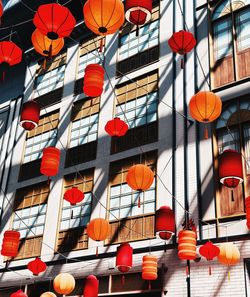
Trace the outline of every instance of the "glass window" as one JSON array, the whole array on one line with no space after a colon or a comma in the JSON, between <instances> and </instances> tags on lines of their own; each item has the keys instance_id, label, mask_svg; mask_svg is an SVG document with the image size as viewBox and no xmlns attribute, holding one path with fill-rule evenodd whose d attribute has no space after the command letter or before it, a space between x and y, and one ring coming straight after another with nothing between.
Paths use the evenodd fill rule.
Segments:
<instances>
[{"instance_id":1,"label":"glass window","mask_svg":"<svg viewBox=\"0 0 250 297\"><path fill-rule=\"evenodd\" d=\"M78 69L78 79L82 78L84 76L84 72L87 65L90 64L102 64L103 58L104 58L104 54L99 52L99 50L97 49L81 56L80 56L79 60Z\"/></svg>"},{"instance_id":2,"label":"glass window","mask_svg":"<svg viewBox=\"0 0 250 297\"><path fill-rule=\"evenodd\" d=\"M237 50L240 51L241 51L250 47L250 11L249 9L240 13L236 16L236 23L237 41Z\"/></svg>"}]
</instances>

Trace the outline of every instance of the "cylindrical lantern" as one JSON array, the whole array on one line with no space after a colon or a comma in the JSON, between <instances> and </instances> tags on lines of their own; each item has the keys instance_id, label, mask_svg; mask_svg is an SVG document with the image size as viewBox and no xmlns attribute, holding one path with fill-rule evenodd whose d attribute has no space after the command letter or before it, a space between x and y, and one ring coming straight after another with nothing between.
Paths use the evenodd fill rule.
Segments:
<instances>
[{"instance_id":1,"label":"cylindrical lantern","mask_svg":"<svg viewBox=\"0 0 250 297\"><path fill-rule=\"evenodd\" d=\"M117 248L116 259L116 268L123 273L128 272L132 266L133 256L133 248L127 243L123 243Z\"/></svg>"},{"instance_id":2,"label":"cylindrical lantern","mask_svg":"<svg viewBox=\"0 0 250 297\"><path fill-rule=\"evenodd\" d=\"M99 285L99 280L93 275L89 275L85 280L85 282L83 292L83 296L86 297L98 297Z\"/></svg>"},{"instance_id":3,"label":"cylindrical lantern","mask_svg":"<svg viewBox=\"0 0 250 297\"><path fill-rule=\"evenodd\" d=\"M96 97L101 96L102 92L103 92L104 78L105 71L103 67L101 65L97 64L89 64L85 69L85 74L84 79L83 90L84 94L85 94L90 97Z\"/></svg>"},{"instance_id":4,"label":"cylindrical lantern","mask_svg":"<svg viewBox=\"0 0 250 297\"><path fill-rule=\"evenodd\" d=\"M80 202L84 199L84 193L81 191L76 187L72 187L71 189L67 190L64 194L64 199L70 203L71 205L75 205Z\"/></svg>"},{"instance_id":5,"label":"cylindrical lantern","mask_svg":"<svg viewBox=\"0 0 250 297\"><path fill-rule=\"evenodd\" d=\"M11 294L10 297L28 297L21 289Z\"/></svg>"},{"instance_id":6,"label":"cylindrical lantern","mask_svg":"<svg viewBox=\"0 0 250 297\"><path fill-rule=\"evenodd\" d=\"M46 292L41 295L39 296L42 297L58 297L52 292Z\"/></svg>"},{"instance_id":7,"label":"cylindrical lantern","mask_svg":"<svg viewBox=\"0 0 250 297\"><path fill-rule=\"evenodd\" d=\"M9 230L4 232L4 236L3 240L1 253L3 256L12 257L16 257L18 253L19 243L20 237L20 233L17 231Z\"/></svg>"},{"instance_id":8,"label":"cylindrical lantern","mask_svg":"<svg viewBox=\"0 0 250 297\"><path fill-rule=\"evenodd\" d=\"M21 125L24 129L29 131L37 127L39 121L40 115L40 109L39 105L36 101L32 100L23 104L21 115L20 123Z\"/></svg>"},{"instance_id":9,"label":"cylindrical lantern","mask_svg":"<svg viewBox=\"0 0 250 297\"><path fill-rule=\"evenodd\" d=\"M181 55L183 55L189 52L195 47L196 43L196 41L192 33L187 31L182 30L178 32L175 32L168 41L169 46L172 50L172 51Z\"/></svg>"},{"instance_id":10,"label":"cylindrical lantern","mask_svg":"<svg viewBox=\"0 0 250 297\"><path fill-rule=\"evenodd\" d=\"M74 290L75 286L75 280L73 276L71 274L67 273L62 273L58 275L57 275L53 282L53 286L55 291L59 294L61 294L65 295L69 294Z\"/></svg>"},{"instance_id":11,"label":"cylindrical lantern","mask_svg":"<svg viewBox=\"0 0 250 297\"><path fill-rule=\"evenodd\" d=\"M145 280L149 280L149 281L158 279L157 278L157 257L149 254L150 255L147 255L143 256L142 271L142 278Z\"/></svg>"},{"instance_id":12,"label":"cylindrical lantern","mask_svg":"<svg viewBox=\"0 0 250 297\"><path fill-rule=\"evenodd\" d=\"M123 136L127 133L128 129L128 125L123 121L116 117L112 120L108 121L106 125L105 126L105 130L110 136L115 137L119 137Z\"/></svg>"},{"instance_id":13,"label":"cylindrical lantern","mask_svg":"<svg viewBox=\"0 0 250 297\"><path fill-rule=\"evenodd\" d=\"M209 241L204 244L206 245L204 245L199 248L199 252L201 256L205 257L208 260L206 261L211 261L220 254L220 249L215 245L211 242ZM211 275L211 266L209 266L209 275Z\"/></svg>"},{"instance_id":14,"label":"cylindrical lantern","mask_svg":"<svg viewBox=\"0 0 250 297\"><path fill-rule=\"evenodd\" d=\"M49 177L54 176L58 173L60 161L60 150L54 147L48 147L43 150L43 154L41 163L40 172L44 175L45 175Z\"/></svg>"},{"instance_id":15,"label":"cylindrical lantern","mask_svg":"<svg viewBox=\"0 0 250 297\"><path fill-rule=\"evenodd\" d=\"M156 211L155 218L155 231L157 235L159 235L160 238L164 240L169 240L175 232L175 215L173 211L169 206L162 206Z\"/></svg>"},{"instance_id":16,"label":"cylindrical lantern","mask_svg":"<svg viewBox=\"0 0 250 297\"><path fill-rule=\"evenodd\" d=\"M148 190L151 186L154 180L154 174L152 170L146 165L141 164L137 164L137 165L132 166L129 170L127 174L126 181L129 186L134 190L139 191L144 191Z\"/></svg>"},{"instance_id":17,"label":"cylindrical lantern","mask_svg":"<svg viewBox=\"0 0 250 297\"><path fill-rule=\"evenodd\" d=\"M152 0L126 0L125 5L125 17L127 21L137 26L142 25L143 25L151 20L152 2Z\"/></svg>"},{"instance_id":18,"label":"cylindrical lantern","mask_svg":"<svg viewBox=\"0 0 250 297\"><path fill-rule=\"evenodd\" d=\"M196 232L189 230L181 230L178 235L178 255L179 259L184 260L194 260L196 257Z\"/></svg>"},{"instance_id":19,"label":"cylindrical lantern","mask_svg":"<svg viewBox=\"0 0 250 297\"><path fill-rule=\"evenodd\" d=\"M108 221L104 219L100 218L97 218L90 221L87 226L87 233L89 237L93 240L97 241L101 241L105 240L108 236L110 231L110 226Z\"/></svg>"},{"instance_id":20,"label":"cylindrical lantern","mask_svg":"<svg viewBox=\"0 0 250 297\"><path fill-rule=\"evenodd\" d=\"M246 223L249 230L250 230L250 196L246 198L245 197L245 201L246 215Z\"/></svg>"},{"instance_id":21,"label":"cylindrical lantern","mask_svg":"<svg viewBox=\"0 0 250 297\"><path fill-rule=\"evenodd\" d=\"M59 4L55 3L48 4L44 4L39 6L37 11L34 17L33 22L36 27L42 34L46 35L49 39L54 40L60 38L69 36L74 28L76 21L68 8Z\"/></svg>"},{"instance_id":22,"label":"cylindrical lantern","mask_svg":"<svg viewBox=\"0 0 250 297\"><path fill-rule=\"evenodd\" d=\"M36 259L28 263L27 268L32 272L34 276L38 276L38 275L46 270L47 266L41 259L37 257Z\"/></svg>"},{"instance_id":23,"label":"cylindrical lantern","mask_svg":"<svg viewBox=\"0 0 250 297\"><path fill-rule=\"evenodd\" d=\"M238 152L234 150L225 150L219 157L219 178L221 183L227 187L232 189L238 186L238 184L243 182L243 174L242 161L241 154Z\"/></svg>"}]
</instances>

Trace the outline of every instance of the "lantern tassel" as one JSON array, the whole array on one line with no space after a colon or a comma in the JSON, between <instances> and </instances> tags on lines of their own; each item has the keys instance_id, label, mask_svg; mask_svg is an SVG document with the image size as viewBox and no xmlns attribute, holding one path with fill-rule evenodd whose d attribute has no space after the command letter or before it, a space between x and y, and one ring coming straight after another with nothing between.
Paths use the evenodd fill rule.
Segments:
<instances>
[{"instance_id":1,"label":"lantern tassel","mask_svg":"<svg viewBox=\"0 0 250 297\"><path fill-rule=\"evenodd\" d=\"M98 245L96 248L96 257L98 257Z\"/></svg>"},{"instance_id":2,"label":"lantern tassel","mask_svg":"<svg viewBox=\"0 0 250 297\"><path fill-rule=\"evenodd\" d=\"M208 130L207 126L205 126L204 137L204 139L208 139Z\"/></svg>"},{"instance_id":3,"label":"lantern tassel","mask_svg":"<svg viewBox=\"0 0 250 297\"><path fill-rule=\"evenodd\" d=\"M4 83L5 79L5 71L3 71L2 76L2 80Z\"/></svg>"},{"instance_id":4,"label":"lantern tassel","mask_svg":"<svg viewBox=\"0 0 250 297\"><path fill-rule=\"evenodd\" d=\"M139 26L137 24L136 31L136 37L140 36L139 35Z\"/></svg>"},{"instance_id":5,"label":"lantern tassel","mask_svg":"<svg viewBox=\"0 0 250 297\"><path fill-rule=\"evenodd\" d=\"M228 279L230 282L230 271L228 271Z\"/></svg>"},{"instance_id":6,"label":"lantern tassel","mask_svg":"<svg viewBox=\"0 0 250 297\"><path fill-rule=\"evenodd\" d=\"M125 284L125 275L123 273L121 280L122 286L126 285Z\"/></svg>"},{"instance_id":7,"label":"lantern tassel","mask_svg":"<svg viewBox=\"0 0 250 297\"><path fill-rule=\"evenodd\" d=\"M231 201L234 202L235 201L234 198L233 189L231 189Z\"/></svg>"},{"instance_id":8,"label":"lantern tassel","mask_svg":"<svg viewBox=\"0 0 250 297\"><path fill-rule=\"evenodd\" d=\"M151 290L151 281L149 281L148 284L148 290Z\"/></svg>"},{"instance_id":9,"label":"lantern tassel","mask_svg":"<svg viewBox=\"0 0 250 297\"><path fill-rule=\"evenodd\" d=\"M52 44L51 42L49 49L49 51L48 58L51 59L52 55Z\"/></svg>"},{"instance_id":10,"label":"lantern tassel","mask_svg":"<svg viewBox=\"0 0 250 297\"><path fill-rule=\"evenodd\" d=\"M50 186L51 180L49 176L48 177L47 183L49 187Z\"/></svg>"},{"instance_id":11,"label":"lantern tassel","mask_svg":"<svg viewBox=\"0 0 250 297\"><path fill-rule=\"evenodd\" d=\"M100 46L99 51L101 54L103 50L103 38L101 38L100 42Z\"/></svg>"},{"instance_id":12,"label":"lantern tassel","mask_svg":"<svg viewBox=\"0 0 250 297\"><path fill-rule=\"evenodd\" d=\"M46 70L47 59L45 58L44 57L43 66L43 70Z\"/></svg>"},{"instance_id":13,"label":"lantern tassel","mask_svg":"<svg viewBox=\"0 0 250 297\"><path fill-rule=\"evenodd\" d=\"M209 264L209 274L211 277L212 273L211 266Z\"/></svg>"},{"instance_id":14,"label":"lantern tassel","mask_svg":"<svg viewBox=\"0 0 250 297\"><path fill-rule=\"evenodd\" d=\"M139 194L138 203L138 208L142 207L141 206L141 201L140 196Z\"/></svg>"},{"instance_id":15,"label":"lantern tassel","mask_svg":"<svg viewBox=\"0 0 250 297\"><path fill-rule=\"evenodd\" d=\"M181 62L181 69L184 69L184 59L182 57Z\"/></svg>"}]
</instances>

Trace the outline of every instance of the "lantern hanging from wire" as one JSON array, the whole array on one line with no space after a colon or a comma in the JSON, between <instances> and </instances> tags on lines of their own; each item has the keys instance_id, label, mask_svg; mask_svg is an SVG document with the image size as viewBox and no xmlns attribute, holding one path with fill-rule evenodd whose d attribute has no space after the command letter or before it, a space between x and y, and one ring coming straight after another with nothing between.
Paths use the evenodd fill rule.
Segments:
<instances>
[{"instance_id":1,"label":"lantern hanging from wire","mask_svg":"<svg viewBox=\"0 0 250 297\"><path fill-rule=\"evenodd\" d=\"M96 97L101 96L101 95L103 91L104 79L105 71L103 67L101 65L97 64L89 64L85 69L85 73L83 87L83 93L90 97Z\"/></svg>"},{"instance_id":2,"label":"lantern hanging from wire","mask_svg":"<svg viewBox=\"0 0 250 297\"><path fill-rule=\"evenodd\" d=\"M103 2L99 0L87 0L84 5L83 9L84 19L85 25L93 32L98 35L104 36L106 35L115 33L122 26L124 22L124 6L121 0L113 0L105 1L105 3L103 6ZM102 51L103 39L101 39L100 51Z\"/></svg>"},{"instance_id":3,"label":"lantern hanging from wire","mask_svg":"<svg viewBox=\"0 0 250 297\"><path fill-rule=\"evenodd\" d=\"M21 115L20 123L23 128L28 131L29 131L37 127L39 122L40 114L40 109L39 105L36 101L32 100L29 101L23 104Z\"/></svg>"},{"instance_id":4,"label":"lantern hanging from wire","mask_svg":"<svg viewBox=\"0 0 250 297\"><path fill-rule=\"evenodd\" d=\"M117 246L116 261L116 267L119 271L123 273L123 274L127 272L131 269L133 261L133 248L128 244L130 243L122 243L118 248ZM125 282L125 277L126 276L122 275L122 282L123 286Z\"/></svg>"},{"instance_id":5,"label":"lantern hanging from wire","mask_svg":"<svg viewBox=\"0 0 250 297\"><path fill-rule=\"evenodd\" d=\"M194 260L196 257L196 233L192 230L181 230L178 234L178 255L179 259L184 260Z\"/></svg>"},{"instance_id":6,"label":"lantern hanging from wire","mask_svg":"<svg viewBox=\"0 0 250 297\"><path fill-rule=\"evenodd\" d=\"M46 35L49 39L54 40L59 38L68 37L71 33L75 26L76 22L74 17L68 8L59 4L55 3L48 4L43 4L39 6L37 11L34 17L33 22L36 27L42 34Z\"/></svg>"},{"instance_id":7,"label":"lantern hanging from wire","mask_svg":"<svg viewBox=\"0 0 250 297\"><path fill-rule=\"evenodd\" d=\"M83 292L83 296L86 297L98 297L99 285L99 280L93 275L89 275L85 280Z\"/></svg>"},{"instance_id":8,"label":"lantern hanging from wire","mask_svg":"<svg viewBox=\"0 0 250 297\"><path fill-rule=\"evenodd\" d=\"M11 294L10 297L28 297L27 294L25 294L21 289Z\"/></svg>"},{"instance_id":9,"label":"lantern hanging from wire","mask_svg":"<svg viewBox=\"0 0 250 297\"><path fill-rule=\"evenodd\" d=\"M47 265L38 257L36 259L28 263L27 268L32 272L34 276L38 276L39 274L43 272L47 269Z\"/></svg>"},{"instance_id":10,"label":"lantern hanging from wire","mask_svg":"<svg viewBox=\"0 0 250 297\"><path fill-rule=\"evenodd\" d=\"M39 296L42 297L58 297L52 292L46 292L41 295Z\"/></svg>"},{"instance_id":11,"label":"lantern hanging from wire","mask_svg":"<svg viewBox=\"0 0 250 297\"><path fill-rule=\"evenodd\" d=\"M117 117L114 118L114 119L107 122L105 126L105 130L110 136L115 137L120 137L124 136L127 132L128 130L128 126L124 121Z\"/></svg>"},{"instance_id":12,"label":"lantern hanging from wire","mask_svg":"<svg viewBox=\"0 0 250 297\"><path fill-rule=\"evenodd\" d=\"M84 199L84 193L81 191L76 187L72 187L71 189L67 190L64 194L64 199L70 203L71 205L75 205L80 202Z\"/></svg>"},{"instance_id":13,"label":"lantern hanging from wire","mask_svg":"<svg viewBox=\"0 0 250 297\"><path fill-rule=\"evenodd\" d=\"M8 257L16 257L18 253L19 244L20 240L20 233L17 231L12 230L8 230L4 232L4 234L2 246L1 255Z\"/></svg>"},{"instance_id":14,"label":"lantern hanging from wire","mask_svg":"<svg viewBox=\"0 0 250 297\"><path fill-rule=\"evenodd\" d=\"M160 238L164 240L169 240L175 232L175 215L172 209L168 206L162 206L156 211L155 218L155 231L157 235L159 235Z\"/></svg>"},{"instance_id":15,"label":"lantern hanging from wire","mask_svg":"<svg viewBox=\"0 0 250 297\"><path fill-rule=\"evenodd\" d=\"M137 164L129 168L126 179L127 184L134 190L139 192L145 191L149 189L153 183L154 179L154 174L152 170L146 165L141 164ZM138 203L138 207L142 206L141 205L140 197L140 193L139 194Z\"/></svg>"},{"instance_id":16,"label":"lantern hanging from wire","mask_svg":"<svg viewBox=\"0 0 250 297\"><path fill-rule=\"evenodd\" d=\"M157 257L150 254L143 256L142 271L142 278L149 281L149 291L151 288L151 282L152 280L156 280L158 276L157 273L158 266L157 268L158 262Z\"/></svg>"},{"instance_id":17,"label":"lantern hanging from wire","mask_svg":"<svg viewBox=\"0 0 250 297\"><path fill-rule=\"evenodd\" d=\"M209 241L204 244L206 245L204 245L199 248L199 252L201 256L205 257L208 260L206 261L211 261L216 257L219 255L220 251L219 247L218 247L215 245L210 241ZM211 275L211 267L209 264L209 275Z\"/></svg>"},{"instance_id":18,"label":"lantern hanging from wire","mask_svg":"<svg viewBox=\"0 0 250 297\"><path fill-rule=\"evenodd\" d=\"M53 283L54 290L59 294L65 295L69 294L74 290L75 286L75 280L73 276L71 274L67 273L62 273L58 275L57 275L54 280Z\"/></svg>"},{"instance_id":19,"label":"lantern hanging from wire","mask_svg":"<svg viewBox=\"0 0 250 297\"><path fill-rule=\"evenodd\" d=\"M246 217L246 223L249 230L250 230L250 196L246 198L245 197L245 201Z\"/></svg>"},{"instance_id":20,"label":"lantern hanging from wire","mask_svg":"<svg viewBox=\"0 0 250 297\"><path fill-rule=\"evenodd\" d=\"M220 264L225 265L229 267L230 266L236 265L240 260L240 254L239 250L236 245L230 242L225 242L227 243L223 243L218 247L220 248L220 252L217 258ZM230 270L228 273L228 278L230 281Z\"/></svg>"},{"instance_id":21,"label":"lantern hanging from wire","mask_svg":"<svg viewBox=\"0 0 250 297\"><path fill-rule=\"evenodd\" d=\"M126 0L125 5L125 17L127 21L138 27L137 28L136 34L138 37L138 30L139 26L143 25L151 20L152 4L152 0Z\"/></svg>"},{"instance_id":22,"label":"lantern hanging from wire","mask_svg":"<svg viewBox=\"0 0 250 297\"><path fill-rule=\"evenodd\" d=\"M207 124L214 121L220 116L222 108L222 102L219 96L212 92L206 91L200 91L191 98L189 105L190 115L191 113L192 118L199 122L201 122L205 124L205 140L206 138L207 140L208 136Z\"/></svg>"},{"instance_id":23,"label":"lantern hanging from wire","mask_svg":"<svg viewBox=\"0 0 250 297\"><path fill-rule=\"evenodd\" d=\"M10 41L0 41L0 70L2 74L2 78L4 81L6 71L11 67L18 64L22 61L22 51L14 42Z\"/></svg>"},{"instance_id":24,"label":"lantern hanging from wire","mask_svg":"<svg viewBox=\"0 0 250 297\"><path fill-rule=\"evenodd\" d=\"M44 175L48 176L48 178L53 176L57 175L59 169L60 161L60 150L54 147L48 147L43 149L42 161L41 162L40 172Z\"/></svg>"}]
</instances>

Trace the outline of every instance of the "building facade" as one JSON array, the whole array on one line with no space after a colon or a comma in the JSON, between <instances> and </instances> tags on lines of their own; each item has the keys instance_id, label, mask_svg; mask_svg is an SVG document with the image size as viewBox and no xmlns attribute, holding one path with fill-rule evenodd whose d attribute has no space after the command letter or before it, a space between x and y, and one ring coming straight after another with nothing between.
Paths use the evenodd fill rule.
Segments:
<instances>
[{"instance_id":1,"label":"building facade","mask_svg":"<svg viewBox=\"0 0 250 297\"><path fill-rule=\"evenodd\" d=\"M117 34L105 37L103 53L99 52L100 37L92 36L79 20L70 40L60 54L43 66L43 61L29 47L25 48L25 57L22 63L8 73L0 87L1 93L0 109L1 129L0 173L1 241L5 230L14 229L21 233L21 241L18 256L10 261L0 256L0 296L7 296L21 287L32 297L40 296L43 292L53 291L52 280L59 272L69 272L76 278L76 288L70 296L82 296L83 279L90 274L95 274L100 282L100 296L212 296L250 296L250 236L246 225L245 198L250 195L249 185L250 165L250 35L250 1L220 0L207 1L163 0L154 2L151 21L139 29L138 37L135 28L126 23ZM237 265L231 267L223 266L215 260L209 263L204 259L190 262L190 275L186 275L186 262L178 260L177 235L187 217L187 211L196 224L198 233L197 258L199 247L209 239L218 245L223 242L233 242L240 249L241 259ZM204 90L211 90L220 96L223 102L223 112L216 122L208 125L209 138L204 140L204 126L192 120L189 114L188 105L191 98L195 93ZM220 184L218 177L218 156L226 149L234 149L242 153L243 161L244 181L232 192ZM91 63L100 63L106 69L104 91L101 97L91 99L81 92L85 66ZM132 191L126 183L126 175L129 167L137 163L146 164L155 172L155 179L150 189L142 193ZM176 221L176 235L166 242L156 237L154 227L155 211L164 204L174 209ZM197 38L197 47L184 58L184 69L180 68L182 56L173 54L167 42L173 33L183 29L190 30ZM61 153L59 174L48 183L47 178L39 173L43 147L56 146ZM19 125L22 103L32 99L36 100L42 109L38 127L28 133ZM129 242L134 249L133 266L126 276L125 284L121 285L121 274L115 267L116 248L123 242ZM86 226L90 219L99 217L107 219L111 226L110 237L104 242L96 242L87 237ZM149 252L158 257L158 279L152 283L151 290L141 278L142 257ZM104 130L106 122L115 116L125 120L130 128L125 137L112 139ZM72 206L63 200L63 193L74 185L85 193L85 199L79 204ZM48 267L45 273L35 277L26 269L27 263L36 257L41 257ZM23 6L19 1L9 1L5 8L6 14L16 12ZM208 264L212 265L212 276L208 275ZM141 207L137 206L140 195ZM229 270L232 275L228 281Z\"/></svg>"}]
</instances>

